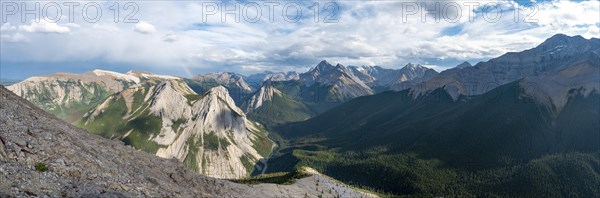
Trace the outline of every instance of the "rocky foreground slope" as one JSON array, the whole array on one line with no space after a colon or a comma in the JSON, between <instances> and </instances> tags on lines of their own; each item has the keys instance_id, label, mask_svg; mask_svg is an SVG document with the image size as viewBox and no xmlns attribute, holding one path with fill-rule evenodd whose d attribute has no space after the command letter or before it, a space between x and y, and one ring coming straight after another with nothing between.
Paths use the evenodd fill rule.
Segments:
<instances>
[{"instance_id":1,"label":"rocky foreground slope","mask_svg":"<svg viewBox=\"0 0 600 198\"><path fill-rule=\"evenodd\" d=\"M289 185L262 184L258 185L243 185L199 175L186 169L178 160L160 158L124 145L121 141L110 140L94 135L71 125L45 112L0 86L0 197L9 196L39 196L43 195L75 197L124 197L137 197L141 196L158 197L311 197L332 197L346 195L363 195L340 184L317 175L298 180L295 184ZM331 183L334 185L318 185L318 183Z\"/></svg>"}]
</instances>

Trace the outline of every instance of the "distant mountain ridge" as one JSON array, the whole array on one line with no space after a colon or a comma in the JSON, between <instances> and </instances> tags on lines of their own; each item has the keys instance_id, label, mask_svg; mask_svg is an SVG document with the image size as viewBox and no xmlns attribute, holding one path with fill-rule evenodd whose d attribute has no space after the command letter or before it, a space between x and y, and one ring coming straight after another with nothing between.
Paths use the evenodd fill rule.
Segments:
<instances>
[{"instance_id":1,"label":"distant mountain ridge","mask_svg":"<svg viewBox=\"0 0 600 198\"><path fill-rule=\"evenodd\" d=\"M285 163L310 164L341 180L369 186L402 195L429 196L449 195L460 196L498 196L517 197L573 195L587 197L597 197L600 193L595 187L599 185L600 121L600 40L596 38L588 39L576 36L555 35L534 48L520 52L512 52L473 66L465 65L447 70L423 83L429 87L409 87L399 91L389 91L353 99L305 121L289 123L275 128L290 144L279 152L271 162L283 166L294 166ZM485 85L473 90L471 85Z\"/></svg>"},{"instance_id":2,"label":"distant mountain ridge","mask_svg":"<svg viewBox=\"0 0 600 198\"><path fill-rule=\"evenodd\" d=\"M510 52L498 57L485 62L481 62L471 67L446 70L426 82L423 89L417 90L417 95L442 87L450 92L453 98L457 98L461 95L471 96L472 95L479 95L499 86L522 78L538 76L550 72L556 72L577 63L584 58L597 56L600 44L600 39L596 38L586 39L580 36L576 36L570 37L563 34L558 34L549 38L538 46L534 48L520 52ZM597 66L592 63L592 67Z\"/></svg>"},{"instance_id":3,"label":"distant mountain ridge","mask_svg":"<svg viewBox=\"0 0 600 198\"><path fill-rule=\"evenodd\" d=\"M438 74L438 72L430 68L425 67L419 64L416 65L411 63L409 63L402 68L397 70L393 69L386 69L379 66L360 66L362 67L351 66L350 69L358 76L363 76L362 80L371 86L386 87L392 87L397 84L407 81L413 81L418 82L428 80L434 76Z\"/></svg>"},{"instance_id":4,"label":"distant mountain ridge","mask_svg":"<svg viewBox=\"0 0 600 198\"><path fill-rule=\"evenodd\" d=\"M297 72L293 71L283 72L277 72L267 71L263 72L249 75L245 78L252 83L261 84L266 81L280 81L297 80L299 79L299 75Z\"/></svg>"},{"instance_id":5,"label":"distant mountain ridge","mask_svg":"<svg viewBox=\"0 0 600 198\"><path fill-rule=\"evenodd\" d=\"M340 64L333 65L324 60L316 66L307 72L300 74L293 72L267 72L246 76L230 72L213 73L198 75L191 79L156 74L140 71L130 71L124 74L105 70L96 70L82 74L59 73L47 76L32 77L7 88L37 105L70 122L74 122L81 118L88 110L99 105L109 96L147 82L156 83L161 81L176 80L181 81L197 94L207 93L210 89L220 86L226 87L230 96L235 102L235 106L244 106L245 112L255 111L250 115L265 118L269 118L272 111L258 110L264 100L272 102L271 90L277 93L276 102L268 105L269 108L287 109L291 114L283 122L303 120L356 97L371 95L378 91L387 90L390 85L396 82L402 82L427 78L433 70L422 66L409 64L400 70L385 69L378 67L363 67L367 72L358 72L357 67L347 67ZM272 87L261 88L267 80ZM268 94L258 97L262 90L267 90ZM245 81L249 78L253 82L261 85L254 85ZM291 116L297 114L302 116Z\"/></svg>"},{"instance_id":6,"label":"distant mountain ridge","mask_svg":"<svg viewBox=\"0 0 600 198\"><path fill-rule=\"evenodd\" d=\"M370 95L375 92L351 72L351 71L341 64L333 65L324 60L318 64L318 65L307 72L300 75L300 79L304 84L304 85L309 87L317 83L321 85L325 85L332 86L329 91L333 94L337 95L337 97L343 100L347 100L353 98L366 95Z\"/></svg>"}]
</instances>

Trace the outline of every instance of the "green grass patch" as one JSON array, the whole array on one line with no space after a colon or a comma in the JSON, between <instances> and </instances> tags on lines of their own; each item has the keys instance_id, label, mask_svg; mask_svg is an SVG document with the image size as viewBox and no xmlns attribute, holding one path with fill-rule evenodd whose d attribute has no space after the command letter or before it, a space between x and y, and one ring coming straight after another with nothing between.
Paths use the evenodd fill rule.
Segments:
<instances>
[{"instance_id":1,"label":"green grass patch","mask_svg":"<svg viewBox=\"0 0 600 198\"><path fill-rule=\"evenodd\" d=\"M219 139L216 135L214 131L210 131L212 132L206 133L203 136L204 143L204 147L205 149L214 150L218 150L219 146Z\"/></svg>"},{"instance_id":2,"label":"green grass patch","mask_svg":"<svg viewBox=\"0 0 600 198\"><path fill-rule=\"evenodd\" d=\"M140 91L136 91L133 95L133 100L131 106L132 111L135 111L139 109L145 101L144 100L144 95L145 97L147 87L144 86Z\"/></svg>"},{"instance_id":3,"label":"green grass patch","mask_svg":"<svg viewBox=\"0 0 600 198\"><path fill-rule=\"evenodd\" d=\"M273 99L269 101L264 102L262 106L256 109L249 112L248 116L255 120L270 126L275 125L291 122L301 121L305 120L309 118L313 115L312 111L304 104L289 97L284 94L282 95L278 94L274 94Z\"/></svg>"},{"instance_id":4,"label":"green grass patch","mask_svg":"<svg viewBox=\"0 0 600 198\"><path fill-rule=\"evenodd\" d=\"M246 169L248 173L250 173L254 170L255 166L255 164L251 162L250 156L246 155L242 155L240 159L242 163ZM253 160L251 161L255 161L257 160Z\"/></svg>"},{"instance_id":5,"label":"green grass patch","mask_svg":"<svg viewBox=\"0 0 600 198\"><path fill-rule=\"evenodd\" d=\"M186 120L182 118L179 119L174 121L173 122L172 127L173 131L177 133L179 132L179 128L181 124L185 123Z\"/></svg>"},{"instance_id":6,"label":"green grass patch","mask_svg":"<svg viewBox=\"0 0 600 198\"><path fill-rule=\"evenodd\" d=\"M94 118L94 120L85 125L83 124L88 120L87 116L80 121L76 122L76 125L85 129L91 132L99 135L106 138L110 138L114 136L120 136L124 130L125 125L124 121L122 117L127 114L127 109L124 98L116 96L118 97L114 97L109 101L106 109L101 113Z\"/></svg>"},{"instance_id":7,"label":"green grass patch","mask_svg":"<svg viewBox=\"0 0 600 198\"><path fill-rule=\"evenodd\" d=\"M224 150L231 144L227 139L218 137L214 131L210 131L212 132L206 133L203 135L204 141L204 148L206 149L213 150L217 151L219 147L220 148Z\"/></svg>"},{"instance_id":8,"label":"green grass patch","mask_svg":"<svg viewBox=\"0 0 600 198\"><path fill-rule=\"evenodd\" d=\"M196 136L194 135L187 140L186 144L188 148L188 153L185 158L184 161L184 165L194 171L196 172L200 171L198 169L198 162L196 157L199 150L198 146L196 142Z\"/></svg>"},{"instance_id":9,"label":"green grass patch","mask_svg":"<svg viewBox=\"0 0 600 198\"><path fill-rule=\"evenodd\" d=\"M269 183L286 185L293 184L296 180L304 178L310 176L310 175L304 172L299 170L294 170L296 171L288 172L280 172L267 174L263 174L243 179L234 180L230 180L237 183L246 184L254 184Z\"/></svg>"},{"instance_id":10,"label":"green grass patch","mask_svg":"<svg viewBox=\"0 0 600 198\"><path fill-rule=\"evenodd\" d=\"M153 141L150 140L150 138L159 134L162 127L162 120L160 117L152 115L147 111L140 116L136 118L127 123L125 129L133 129L132 133L131 133L126 137L122 140L127 144L137 148L153 154L157 152L159 148L163 148L167 146L162 146Z\"/></svg>"},{"instance_id":11,"label":"green grass patch","mask_svg":"<svg viewBox=\"0 0 600 198\"><path fill-rule=\"evenodd\" d=\"M187 99L187 103L190 105L194 104L193 103L203 97L201 96L203 95L190 94L186 94L185 97Z\"/></svg>"},{"instance_id":12,"label":"green grass patch","mask_svg":"<svg viewBox=\"0 0 600 198\"><path fill-rule=\"evenodd\" d=\"M262 156L267 157L271 154L274 142L269 139L268 133L266 129L260 125L258 125L253 122L253 124L258 130L259 131L250 130L252 134L253 134L257 137L256 138L251 140L252 144L252 147Z\"/></svg>"},{"instance_id":13,"label":"green grass patch","mask_svg":"<svg viewBox=\"0 0 600 198\"><path fill-rule=\"evenodd\" d=\"M41 172L47 172L48 170L48 169L44 163L38 162L40 163L36 163L35 165L35 169Z\"/></svg>"}]
</instances>

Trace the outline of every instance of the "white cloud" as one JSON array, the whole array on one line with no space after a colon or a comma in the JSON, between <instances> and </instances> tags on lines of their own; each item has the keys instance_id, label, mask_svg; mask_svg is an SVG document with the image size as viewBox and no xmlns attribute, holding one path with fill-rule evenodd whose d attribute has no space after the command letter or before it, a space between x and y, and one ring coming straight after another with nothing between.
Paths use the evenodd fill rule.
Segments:
<instances>
[{"instance_id":1,"label":"white cloud","mask_svg":"<svg viewBox=\"0 0 600 198\"><path fill-rule=\"evenodd\" d=\"M600 13L600 2L595 0L589 1L576 2L568 1L560 1L556 0L551 2L539 4L539 12L535 14L535 18L539 20L539 25L565 25L569 26L584 25L594 25L600 22L598 17L598 13Z\"/></svg>"},{"instance_id":2,"label":"white cloud","mask_svg":"<svg viewBox=\"0 0 600 198\"><path fill-rule=\"evenodd\" d=\"M156 32L156 30L155 26L149 23L144 21L140 21L134 26L133 30L139 33L144 34L151 34L155 32Z\"/></svg>"},{"instance_id":3,"label":"white cloud","mask_svg":"<svg viewBox=\"0 0 600 198\"><path fill-rule=\"evenodd\" d=\"M10 24L12 23L9 22L5 22L7 23L2 24L2 26L0 26L0 31L4 31L3 32L7 31L11 31L16 30L16 27Z\"/></svg>"},{"instance_id":4,"label":"white cloud","mask_svg":"<svg viewBox=\"0 0 600 198\"><path fill-rule=\"evenodd\" d=\"M0 37L2 41L13 42L20 42L25 41L27 40L25 36L24 35L19 33L14 33L16 34L4 34L0 35Z\"/></svg>"},{"instance_id":5,"label":"white cloud","mask_svg":"<svg viewBox=\"0 0 600 198\"><path fill-rule=\"evenodd\" d=\"M591 26L593 27L590 27L586 33L582 35L582 36L586 38L590 38L594 37L595 38L599 38L600 36L600 28L596 26Z\"/></svg>"},{"instance_id":6,"label":"white cloud","mask_svg":"<svg viewBox=\"0 0 600 198\"><path fill-rule=\"evenodd\" d=\"M38 22L34 22L36 21L32 20L30 25L23 25L19 26L19 29L25 31L25 32L36 33L66 33L70 32L70 28L65 26L61 26L56 23L45 21L47 20L41 20Z\"/></svg>"},{"instance_id":7,"label":"white cloud","mask_svg":"<svg viewBox=\"0 0 600 198\"><path fill-rule=\"evenodd\" d=\"M268 9L263 9L262 21L254 23L245 22L243 16L240 23L235 23L230 15L226 23L221 23L220 14L210 16L207 23L202 22L202 5L197 2L139 1L140 10L134 18L145 20L136 24L116 23L109 17L92 25L78 20L76 25L62 23L60 27L72 30L67 38L45 34L27 34L26 28L19 28L30 42L2 52L2 61L32 61L43 63L49 61L102 61L127 65L137 65L158 68L168 68L185 66L195 70L252 72L261 69L278 71L293 68L305 69L316 64L323 59L348 65L376 65L398 68L409 62L432 65L438 71L466 60L473 63L495 57L510 51L519 51L534 47L554 34L581 35L587 38L600 36L599 21L597 17L599 5L598 1L569 2L557 1L539 3L540 9L535 17L539 23L514 23L512 10L504 10L501 20L493 23L485 20L478 14L472 23L468 21L467 15L474 12L462 8L462 19L454 23L442 20L437 24L427 13L427 23L421 23L420 14L412 15L405 24L402 19L402 1L338 1L341 10L336 16L338 23L323 23L324 13L317 24L313 21L312 11L305 7L302 14L308 17L297 23L286 23L280 14L276 14L274 23L268 21ZM18 25L19 21L11 21L5 28ZM313 5L314 2L300 2L304 5ZM13 40L3 35L3 41ZM505 8L515 2L506 2ZM32 58L24 54L36 54ZM416 3L431 3L420 0ZM464 1L456 1L460 6ZM140 38L139 33L147 35Z\"/></svg>"}]
</instances>

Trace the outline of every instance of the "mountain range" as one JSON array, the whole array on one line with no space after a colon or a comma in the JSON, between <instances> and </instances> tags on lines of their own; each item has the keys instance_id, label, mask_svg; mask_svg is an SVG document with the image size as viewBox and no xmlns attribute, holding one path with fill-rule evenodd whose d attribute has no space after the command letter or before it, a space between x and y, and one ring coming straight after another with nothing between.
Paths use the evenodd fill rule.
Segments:
<instances>
[{"instance_id":1,"label":"mountain range","mask_svg":"<svg viewBox=\"0 0 600 198\"><path fill-rule=\"evenodd\" d=\"M245 76L229 72L205 74L188 79L171 76L159 75L138 71L131 71L124 74L110 71L96 70L81 74L59 73L47 76L33 77L7 87L11 91L35 104L39 107L63 119L89 131L107 138L120 140L136 148L164 158L176 158L183 162L191 169L209 176L220 178L244 178L256 169L264 167L260 160L268 157L275 144L268 136L267 127L254 120L269 124L305 120L316 114L308 106L327 102L306 100L302 95L279 90L270 83L279 82L298 84L302 92L310 92L312 86L324 88L330 96L344 101L360 96L373 94L372 90L361 81L348 69L341 65L334 66L324 61L309 72L299 75L293 72L283 73L268 72L254 75L247 78L264 80L257 90L244 81ZM274 113L271 109L278 109Z\"/></svg>"},{"instance_id":2,"label":"mountain range","mask_svg":"<svg viewBox=\"0 0 600 198\"><path fill-rule=\"evenodd\" d=\"M125 73L97 70L82 74L59 73L47 76L33 77L7 87L12 92L64 120L102 137L123 142L128 145L163 158L175 158L193 171L216 178L239 179L262 173L292 172L301 167L311 167L343 182L392 195L433 196L539 196L548 197L568 195L594 197L600 194L595 186L600 186L600 121L600 39L558 34L531 49L519 52L511 52L475 65L465 62L453 68L439 72L421 65L409 63L400 69L388 69L377 66L346 66L322 61L305 73L287 72L267 72L246 76L230 72L203 74L189 79L134 71Z\"/></svg>"},{"instance_id":3,"label":"mountain range","mask_svg":"<svg viewBox=\"0 0 600 198\"><path fill-rule=\"evenodd\" d=\"M276 176L271 178L284 178L290 185L236 183L226 180L212 178L194 173L182 163L173 159L163 159L141 151L136 150L120 141L110 140L90 133L55 117L0 86L0 197L35 197L39 196L56 197L307 197L377 197L374 195L359 191L321 174L309 168L304 168L293 176Z\"/></svg>"},{"instance_id":4,"label":"mountain range","mask_svg":"<svg viewBox=\"0 0 600 198\"><path fill-rule=\"evenodd\" d=\"M309 165L343 181L399 194L409 194L423 196L451 195L456 196L488 196L547 197L562 196L569 192L576 196L590 197L597 196L600 191L593 187L600 185L600 170L598 154L600 145L600 39L586 39L576 36L555 35L536 48L515 53L508 53L497 58L471 66L467 64L443 72L423 82L423 86L356 98L308 120L279 126L275 131L287 141L287 148L281 148L272 160L271 171L280 171L276 167L292 167L296 165Z\"/></svg>"}]
</instances>

